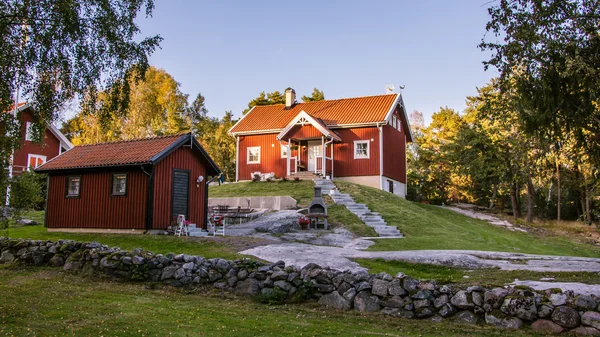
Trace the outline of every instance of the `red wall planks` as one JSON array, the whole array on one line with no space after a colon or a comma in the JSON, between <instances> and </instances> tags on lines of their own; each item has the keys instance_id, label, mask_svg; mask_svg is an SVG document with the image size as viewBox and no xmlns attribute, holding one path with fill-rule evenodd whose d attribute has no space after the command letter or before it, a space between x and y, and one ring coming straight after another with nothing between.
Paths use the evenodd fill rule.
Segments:
<instances>
[{"instance_id":1,"label":"red wall planks","mask_svg":"<svg viewBox=\"0 0 600 337\"><path fill-rule=\"evenodd\" d=\"M33 154L46 156L46 162L60 154L60 142L49 129L46 129L42 145L34 142L25 140L26 122L34 122L34 117L30 110L26 108L21 114L22 127L21 129L22 145L14 154L14 173L18 174L22 171L27 170L28 164L27 162L28 158L28 154Z\"/></svg>"},{"instance_id":2,"label":"red wall planks","mask_svg":"<svg viewBox=\"0 0 600 337\"><path fill-rule=\"evenodd\" d=\"M383 127L384 147L383 175L406 184L406 133L405 135L404 124L399 131L391 125L387 124ZM401 119L397 109L394 114L397 118L398 123L400 123Z\"/></svg>"},{"instance_id":3,"label":"red wall planks","mask_svg":"<svg viewBox=\"0 0 600 337\"><path fill-rule=\"evenodd\" d=\"M198 227L204 227L204 214L206 183L206 168L201 162L199 157L194 154L190 148L184 146L174 151L166 157L155 166L153 222L152 228L157 229L163 229L170 225L172 221L172 181L173 169L190 170L190 179L188 203L188 220L198 225ZM196 180L199 176L203 176L204 179L197 188Z\"/></svg>"},{"instance_id":4,"label":"red wall planks","mask_svg":"<svg viewBox=\"0 0 600 337\"><path fill-rule=\"evenodd\" d=\"M361 176L366 176L379 175L379 132L377 127L366 127L362 128L342 129L334 130L342 137L343 143L335 143L333 156L334 158L334 177ZM354 140L369 140L369 149L370 155L368 159L354 159Z\"/></svg>"},{"instance_id":5,"label":"red wall planks","mask_svg":"<svg viewBox=\"0 0 600 337\"><path fill-rule=\"evenodd\" d=\"M281 177L285 176L287 172L286 159L281 157L281 147L280 143L276 138L278 134L274 133L272 134L240 136L239 153L239 167L238 180L248 180L252 179L251 173L256 172L260 172L265 173L274 172L276 176ZM248 147L260 147L260 163L256 164L247 164L247 151Z\"/></svg>"},{"instance_id":6,"label":"red wall planks","mask_svg":"<svg viewBox=\"0 0 600 337\"><path fill-rule=\"evenodd\" d=\"M66 197L66 175L52 175L49 179L46 222L48 228L99 228L122 229L144 229L146 212L147 176L139 169L131 171L119 171L127 173L127 194L123 196L111 196L111 180L113 172L86 173L81 175L80 197Z\"/></svg>"}]
</instances>

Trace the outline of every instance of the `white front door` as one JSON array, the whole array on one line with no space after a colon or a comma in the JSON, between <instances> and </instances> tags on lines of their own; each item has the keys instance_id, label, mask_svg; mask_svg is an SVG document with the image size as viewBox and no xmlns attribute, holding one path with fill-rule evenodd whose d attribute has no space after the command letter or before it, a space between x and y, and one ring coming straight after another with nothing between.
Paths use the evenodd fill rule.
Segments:
<instances>
[{"instance_id":1,"label":"white front door","mask_svg":"<svg viewBox=\"0 0 600 337\"><path fill-rule=\"evenodd\" d=\"M321 148L321 141L309 141L308 144L308 171L314 172L316 170L317 160L322 157Z\"/></svg>"}]
</instances>

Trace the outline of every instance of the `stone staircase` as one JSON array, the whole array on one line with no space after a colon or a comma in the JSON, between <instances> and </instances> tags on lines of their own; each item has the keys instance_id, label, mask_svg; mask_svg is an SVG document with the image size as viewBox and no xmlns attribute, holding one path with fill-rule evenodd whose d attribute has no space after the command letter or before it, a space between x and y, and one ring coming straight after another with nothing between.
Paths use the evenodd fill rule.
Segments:
<instances>
[{"instance_id":1,"label":"stone staircase","mask_svg":"<svg viewBox=\"0 0 600 337\"><path fill-rule=\"evenodd\" d=\"M338 204L344 205L351 212L357 216L368 226L372 227L378 233L380 237L394 237L399 238L403 237L399 230L394 226L389 226L380 215L378 212L371 212L369 208L364 204L357 204L349 194L340 194L331 180L321 179L315 179L315 185L322 187L322 193L327 194Z\"/></svg>"}]
</instances>

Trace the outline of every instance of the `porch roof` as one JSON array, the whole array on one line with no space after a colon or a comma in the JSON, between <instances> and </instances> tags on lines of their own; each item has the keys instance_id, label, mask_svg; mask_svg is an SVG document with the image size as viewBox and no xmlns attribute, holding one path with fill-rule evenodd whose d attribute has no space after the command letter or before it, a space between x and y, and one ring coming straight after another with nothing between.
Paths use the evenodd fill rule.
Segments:
<instances>
[{"instance_id":1,"label":"porch roof","mask_svg":"<svg viewBox=\"0 0 600 337\"><path fill-rule=\"evenodd\" d=\"M335 141L341 141L340 136L333 131L329 129L325 123L321 120L312 116L304 111L301 111L297 116L293 118L283 130L278 134L277 139L280 140L284 140L288 139L291 132L295 126L300 125L302 126L307 125L312 125L324 136L334 140Z\"/></svg>"}]
</instances>

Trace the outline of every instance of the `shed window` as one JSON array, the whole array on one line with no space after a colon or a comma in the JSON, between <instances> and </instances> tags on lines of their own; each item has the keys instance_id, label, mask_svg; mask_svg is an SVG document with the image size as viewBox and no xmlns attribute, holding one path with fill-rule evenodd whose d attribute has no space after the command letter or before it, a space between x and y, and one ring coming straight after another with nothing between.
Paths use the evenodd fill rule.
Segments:
<instances>
[{"instance_id":1,"label":"shed window","mask_svg":"<svg viewBox=\"0 0 600 337\"><path fill-rule=\"evenodd\" d=\"M81 177L77 176L70 176L72 177L67 177L67 197L78 197L80 194L80 187Z\"/></svg>"},{"instance_id":2,"label":"shed window","mask_svg":"<svg viewBox=\"0 0 600 337\"><path fill-rule=\"evenodd\" d=\"M354 141L354 159L368 159L370 156L370 142L367 140L361 140L359 141Z\"/></svg>"},{"instance_id":3,"label":"shed window","mask_svg":"<svg viewBox=\"0 0 600 337\"><path fill-rule=\"evenodd\" d=\"M127 176L125 173L117 173L112 175L112 195L126 195Z\"/></svg>"},{"instance_id":4,"label":"shed window","mask_svg":"<svg viewBox=\"0 0 600 337\"><path fill-rule=\"evenodd\" d=\"M259 164L260 162L260 147L248 147L247 150L247 163L250 164Z\"/></svg>"},{"instance_id":5,"label":"shed window","mask_svg":"<svg viewBox=\"0 0 600 337\"><path fill-rule=\"evenodd\" d=\"M397 119L395 115L394 114L392 121L392 127L396 128L397 124Z\"/></svg>"}]
</instances>

